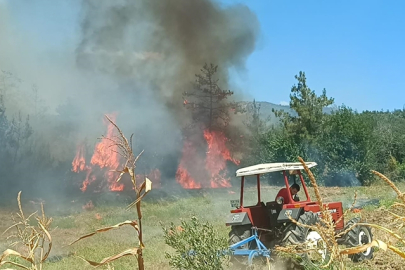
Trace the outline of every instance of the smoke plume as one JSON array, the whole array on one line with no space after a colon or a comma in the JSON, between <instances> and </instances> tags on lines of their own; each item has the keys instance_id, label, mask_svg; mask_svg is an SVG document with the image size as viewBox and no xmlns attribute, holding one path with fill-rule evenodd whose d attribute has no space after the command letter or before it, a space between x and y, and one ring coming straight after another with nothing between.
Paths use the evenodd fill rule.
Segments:
<instances>
[{"instance_id":1,"label":"smoke plume","mask_svg":"<svg viewBox=\"0 0 405 270\"><path fill-rule=\"evenodd\" d=\"M114 104L110 98L108 103L121 112L128 112L128 117L137 129L146 127L150 142L146 145L155 145L155 141L164 143L158 148L168 150L178 138L178 132L188 119L186 110L182 106L182 93L190 89L194 76L206 62L220 65L220 83L226 88L228 79L228 71L230 67L243 68L246 59L254 49L258 30L258 23L254 14L245 6L239 5L223 8L217 3L207 0L190 1L186 0L161 1L155 0L145 0L143 1L123 1L113 2L83 1L84 15L81 25L82 39L76 51L76 62L79 68L92 72L105 74L118 83L118 91L114 94L122 97ZM178 151L181 147L175 145L174 151ZM166 138L161 138L163 133Z\"/></svg>"},{"instance_id":2,"label":"smoke plume","mask_svg":"<svg viewBox=\"0 0 405 270\"><path fill-rule=\"evenodd\" d=\"M163 104L178 118L184 111L181 105L181 94L190 87L190 82L194 80L194 74L199 72L204 63L211 63L218 64L222 73L220 80L225 88L228 80L227 72L230 67L242 68L247 57L254 50L258 28L258 23L256 17L246 6L238 5L222 8L217 4L208 0L198 0L194 1L182 0L161 1L157 0L142 0L138 1L83 1L85 13L81 24L82 38L76 52L76 58L78 66L85 69L107 74L128 87L128 92L136 93L133 98L141 96L155 100L157 104Z\"/></svg>"},{"instance_id":3,"label":"smoke plume","mask_svg":"<svg viewBox=\"0 0 405 270\"><path fill-rule=\"evenodd\" d=\"M162 173L174 175L181 150L181 128L191 119L183 106L182 93L192 87L195 76L206 62L219 65L220 86L227 88L229 68L243 69L247 57L254 51L259 29L258 20L249 8L240 4L225 6L210 0L140 0L136 1L126 0L111 1L87 0L81 2L73 1L63 1L58 4L65 5L75 4L79 7L76 36L55 52L41 50L41 43L51 41L33 37L29 34L12 37L15 29L7 28L7 21L0 25L0 32L10 39L3 39L0 43L8 52L0 53L1 69L11 70L27 81L26 91L32 91L30 83L38 85L39 92L53 117L51 122L38 121L36 130L42 130L44 136L48 136L52 156L72 161L74 154L71 144L56 142L55 138L62 137L76 143L87 138L97 138L105 129L101 120L104 114L116 112L118 125L127 133L135 132L135 144L160 165L172 162L174 166L156 166L162 168L174 168ZM13 108L18 103L8 102L9 111L18 111L24 107L27 113L33 114L33 105ZM7 20L8 9L0 9L2 20ZM60 127L67 123L71 127L65 135L57 134L66 131ZM18 4L16 8L29 8ZM48 6L37 4L39 9ZM27 3L31 8L35 3ZM14 59L5 57L7 53Z\"/></svg>"}]
</instances>

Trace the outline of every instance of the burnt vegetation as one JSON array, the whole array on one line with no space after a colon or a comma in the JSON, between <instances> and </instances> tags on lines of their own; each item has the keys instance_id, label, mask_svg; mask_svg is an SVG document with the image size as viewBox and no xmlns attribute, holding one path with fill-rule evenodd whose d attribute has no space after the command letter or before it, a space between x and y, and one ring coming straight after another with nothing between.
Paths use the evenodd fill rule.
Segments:
<instances>
[{"instance_id":1,"label":"burnt vegetation","mask_svg":"<svg viewBox=\"0 0 405 270\"><path fill-rule=\"evenodd\" d=\"M290 108L294 110L296 115L278 110L271 114L262 112L260 101L251 103L228 101L234 92L220 88L219 81L215 77L218 67L214 65L205 65L200 73L196 75L196 82L192 90L184 92L183 101L179 100L179 106L185 106L192 116L194 125L201 124L204 128L225 131L228 138L235 138L229 142L235 152L241 153L241 166L257 163L293 160L300 156L307 160L314 160L319 164L313 173L319 177L320 184L331 186L371 185L377 179L369 172L374 169L386 175L394 181L402 181L405 175L405 110L358 112L346 106L330 107L334 98L327 98L325 89L320 97L307 86L305 74L301 73L297 76L298 84L292 87ZM2 84L0 95L0 174L2 183L9 185L16 193L24 184L25 188L31 187L35 191L41 191L37 184L51 188L55 187L73 190L70 175L72 157L65 154L59 155L52 151L52 145L58 145L63 153L76 147L78 131L71 121L58 121L59 117L65 119L65 115L79 110L70 102L62 104L58 107L59 116L49 116L40 103L35 102L35 111L41 112L32 115L19 111L9 112L6 105L12 99L11 90L18 86L18 82ZM234 119L244 118L242 126L232 127ZM10 73L2 73L2 79L5 83L12 78ZM167 170L162 162L162 170L175 175L175 170ZM40 89L35 87L35 96L40 98ZM51 141L44 137L44 132L54 137ZM43 121L47 121L47 129L41 130ZM65 172L63 177L55 177L61 170ZM185 122L186 134L190 126ZM243 112L233 117L235 111ZM27 177L35 180L24 181Z\"/></svg>"}]
</instances>

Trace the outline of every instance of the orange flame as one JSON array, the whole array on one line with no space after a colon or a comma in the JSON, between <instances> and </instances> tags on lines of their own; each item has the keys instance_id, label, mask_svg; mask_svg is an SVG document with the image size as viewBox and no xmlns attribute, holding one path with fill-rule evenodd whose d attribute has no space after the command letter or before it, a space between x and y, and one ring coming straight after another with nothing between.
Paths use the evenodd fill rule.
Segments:
<instances>
[{"instance_id":1,"label":"orange flame","mask_svg":"<svg viewBox=\"0 0 405 270\"><path fill-rule=\"evenodd\" d=\"M176 180L183 188L190 189L205 187L217 188L224 187L231 187L230 178L226 176L226 162L230 161L236 164L241 163L237 160L232 158L229 150L226 145L227 139L222 132L204 130L204 136L208 149L205 156L205 161L203 164L199 159L198 161L197 151L192 142L188 141L185 142L183 147L182 158L178 167L176 175ZM202 173L194 168L199 167L199 163L206 170Z\"/></svg>"},{"instance_id":2,"label":"orange flame","mask_svg":"<svg viewBox=\"0 0 405 270\"><path fill-rule=\"evenodd\" d=\"M201 188L201 184L196 182L190 175L186 169L180 164L176 173L176 179L181 186L186 189L196 189Z\"/></svg>"},{"instance_id":3,"label":"orange flame","mask_svg":"<svg viewBox=\"0 0 405 270\"><path fill-rule=\"evenodd\" d=\"M96 176L91 174L92 172L92 168L90 167L86 167L87 170L86 175L86 179L83 181L82 186L81 188L80 188L82 192L86 191L87 189L90 184L96 181Z\"/></svg>"},{"instance_id":4,"label":"orange flame","mask_svg":"<svg viewBox=\"0 0 405 270\"><path fill-rule=\"evenodd\" d=\"M210 175L210 185L212 188L225 187L231 187L230 179L225 177L226 161L231 161L238 165L240 162L232 158L229 150L226 146L227 139L222 132L218 132L205 130L204 133L204 137L207 142L208 146L208 150L206 160L206 168Z\"/></svg>"},{"instance_id":5,"label":"orange flame","mask_svg":"<svg viewBox=\"0 0 405 270\"><path fill-rule=\"evenodd\" d=\"M105 137L100 142L96 144L95 149L90 161L90 165L86 165L85 154L85 149L84 145L79 145L74 159L72 162L72 171L77 173L81 172L85 172L86 176L85 180L82 183L81 191L85 192L92 183L93 183L102 175L103 179L107 179L108 189L111 191L124 191L125 185L120 182L115 182L118 176L116 172L120 165L120 156L118 153L118 146L113 143L110 139L114 138L115 134L115 127L108 121L104 118L104 124L107 125L107 131ZM146 175L152 182L155 188L160 186L161 174L158 168L150 171L148 175ZM108 115L111 120L115 122L116 114ZM136 175L137 179L144 180L145 175Z\"/></svg>"},{"instance_id":6,"label":"orange flame","mask_svg":"<svg viewBox=\"0 0 405 270\"><path fill-rule=\"evenodd\" d=\"M85 170L86 165L85 164L85 156L84 158L85 152L84 145L81 145L77 147L77 150L76 155L72 163L72 171L77 172Z\"/></svg>"},{"instance_id":7,"label":"orange flame","mask_svg":"<svg viewBox=\"0 0 405 270\"><path fill-rule=\"evenodd\" d=\"M124 184L116 182L117 175L114 171L120 166L120 157L118 153L118 146L114 145L111 141L105 138L114 138L114 127L111 123L104 119L104 122L107 126L107 133L103 139L95 146L95 150L89 165L86 165L85 156L84 158L85 152L84 145L79 146L75 157L72 163L72 171L77 172L86 171L86 177L82 184L81 190L85 192L90 184L96 181L97 177L95 174L95 169L104 171L104 176L107 180L109 190L114 191L122 191L124 188ZM116 117L115 113L107 116L112 120L115 121Z\"/></svg>"},{"instance_id":8,"label":"orange flame","mask_svg":"<svg viewBox=\"0 0 405 270\"><path fill-rule=\"evenodd\" d=\"M115 170L117 170L120 164L120 157L118 153L118 146L113 144L113 142L105 138L110 139L114 137L114 126L109 122L105 119L103 119L105 124L107 125L107 133L103 139L95 146L95 150L93 155L91 159L91 164L100 168L104 168L108 169L104 175L108 182L109 186L109 190L114 191L121 191L124 189L124 185L122 183L116 182L117 176ZM113 115L109 115L109 118L115 123L116 116L114 113Z\"/></svg>"},{"instance_id":9,"label":"orange flame","mask_svg":"<svg viewBox=\"0 0 405 270\"><path fill-rule=\"evenodd\" d=\"M201 188L201 184L197 183L194 179L190 174L187 169L188 162L190 162L190 159L195 158L196 150L193 146L191 142L187 141L186 141L183 146L182 158L177 170L176 175L176 179L179 184L184 188L189 189L196 189Z\"/></svg>"}]
</instances>

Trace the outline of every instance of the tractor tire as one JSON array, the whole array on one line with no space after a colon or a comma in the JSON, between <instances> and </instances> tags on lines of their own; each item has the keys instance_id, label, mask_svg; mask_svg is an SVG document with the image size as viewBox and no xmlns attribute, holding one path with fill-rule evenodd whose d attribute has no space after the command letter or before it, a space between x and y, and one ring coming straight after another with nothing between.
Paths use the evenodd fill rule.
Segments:
<instances>
[{"instance_id":1,"label":"tractor tire","mask_svg":"<svg viewBox=\"0 0 405 270\"><path fill-rule=\"evenodd\" d=\"M355 226L349 231L345 234L343 244L349 248L370 243L373 241L373 236L370 227L362 226ZM372 259L374 250L372 246L363 252L355 254L350 254L349 257L353 262L359 262ZM353 225L360 222L360 218L357 217L352 219L346 224L345 229L347 229Z\"/></svg>"},{"instance_id":2,"label":"tractor tire","mask_svg":"<svg viewBox=\"0 0 405 270\"><path fill-rule=\"evenodd\" d=\"M329 259L330 254L327 250L326 245L323 240L320 236L316 231L312 231L308 228L300 226L294 223L290 223L284 230L284 236L281 242L281 246L285 246L298 245L302 244L308 241L308 247L316 246L316 251L308 252L300 254L300 260L297 262L305 267L316 268L326 263ZM307 225L315 225L319 220L318 215L312 212L306 212L300 216L298 220L299 223ZM318 245L322 245L321 247Z\"/></svg>"},{"instance_id":3,"label":"tractor tire","mask_svg":"<svg viewBox=\"0 0 405 270\"><path fill-rule=\"evenodd\" d=\"M249 224L250 225L233 226L232 225L231 230L229 233L229 245L232 245L237 243L245 239L250 237L252 234L251 229L251 225ZM249 248L249 244L245 244L240 247L242 249L247 249Z\"/></svg>"}]
</instances>

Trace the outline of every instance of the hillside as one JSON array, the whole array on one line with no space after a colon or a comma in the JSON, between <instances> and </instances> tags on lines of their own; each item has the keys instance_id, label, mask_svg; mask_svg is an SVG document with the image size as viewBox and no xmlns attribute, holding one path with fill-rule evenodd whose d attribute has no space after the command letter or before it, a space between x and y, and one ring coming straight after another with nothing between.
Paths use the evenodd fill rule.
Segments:
<instances>
[{"instance_id":1,"label":"hillside","mask_svg":"<svg viewBox=\"0 0 405 270\"><path fill-rule=\"evenodd\" d=\"M274 124L278 122L278 118L274 115L273 110L282 110L289 113L289 114L293 116L297 116L297 112L291 108L287 105L282 105L264 101L256 101L256 102L260 107L260 113L262 117L262 119L268 119L270 123L270 124ZM328 114L332 113L332 112L335 107L326 107L328 108L324 108L324 113ZM244 107L246 107L250 104L252 104L252 102L243 101L239 103Z\"/></svg>"}]
</instances>

